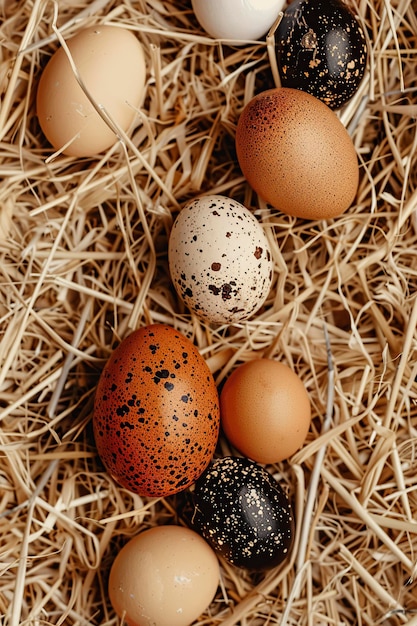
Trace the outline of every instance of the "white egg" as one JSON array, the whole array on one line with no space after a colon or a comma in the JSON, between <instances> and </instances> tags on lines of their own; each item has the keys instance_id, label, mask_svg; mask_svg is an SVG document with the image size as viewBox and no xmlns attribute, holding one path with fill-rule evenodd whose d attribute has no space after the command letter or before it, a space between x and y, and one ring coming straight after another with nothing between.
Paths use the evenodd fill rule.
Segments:
<instances>
[{"instance_id":1,"label":"white egg","mask_svg":"<svg viewBox=\"0 0 417 626\"><path fill-rule=\"evenodd\" d=\"M273 273L273 263L269 244L262 226L251 211L237 201L222 195L208 195L195 198L184 206L175 220L170 234L168 250L170 274L175 288L180 298L199 318L212 323L233 323L249 319L264 303L270 290Z\"/></svg>"},{"instance_id":2,"label":"white egg","mask_svg":"<svg viewBox=\"0 0 417 626\"><path fill-rule=\"evenodd\" d=\"M204 30L213 38L239 41L240 40L256 40L265 35L272 26L286 3L285 0L192 0L192 5L196 18Z\"/></svg>"}]
</instances>

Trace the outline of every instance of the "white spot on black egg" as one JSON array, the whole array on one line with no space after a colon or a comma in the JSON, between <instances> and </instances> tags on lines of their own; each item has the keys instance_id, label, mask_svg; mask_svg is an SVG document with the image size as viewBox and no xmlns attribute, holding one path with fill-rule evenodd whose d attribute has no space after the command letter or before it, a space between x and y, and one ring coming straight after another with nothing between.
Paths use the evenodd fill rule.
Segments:
<instances>
[{"instance_id":1,"label":"white spot on black egg","mask_svg":"<svg viewBox=\"0 0 417 626\"><path fill-rule=\"evenodd\" d=\"M201 534L217 552L234 565L258 571L266 570L280 564L289 554L293 543L294 521L291 504L287 496L279 484L270 473L258 464L245 458L235 457L216 459L197 481L192 492L193 511L190 522L191 526Z\"/></svg>"},{"instance_id":2,"label":"white spot on black egg","mask_svg":"<svg viewBox=\"0 0 417 626\"><path fill-rule=\"evenodd\" d=\"M337 109L347 102L357 90L365 72L368 54L365 36L358 21L350 9L340 0L294 0L285 10L275 34L277 60L280 73L282 86L300 89L309 93L323 101L332 109Z\"/></svg>"}]
</instances>

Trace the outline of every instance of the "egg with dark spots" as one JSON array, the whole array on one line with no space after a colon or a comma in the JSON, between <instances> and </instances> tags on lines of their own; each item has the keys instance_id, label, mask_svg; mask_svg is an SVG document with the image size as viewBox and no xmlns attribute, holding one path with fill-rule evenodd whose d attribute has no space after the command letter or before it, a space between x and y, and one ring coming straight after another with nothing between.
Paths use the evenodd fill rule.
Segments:
<instances>
[{"instance_id":1,"label":"egg with dark spots","mask_svg":"<svg viewBox=\"0 0 417 626\"><path fill-rule=\"evenodd\" d=\"M179 492L193 483L207 467L213 456L219 435L219 400L216 385L206 362L194 344L185 336L169 325L153 324L134 331L124 339L112 353L101 374L96 390L93 417L94 434L98 453L109 474L123 487L142 496L163 497Z\"/></svg>"},{"instance_id":2,"label":"egg with dark spots","mask_svg":"<svg viewBox=\"0 0 417 626\"><path fill-rule=\"evenodd\" d=\"M290 500L280 485L268 471L260 465L244 457L226 457L216 459L197 481L191 494L193 509L190 518L190 525L203 536L215 551L235 566L256 571L263 571L281 564L290 554L293 543L294 531L294 519Z\"/></svg>"},{"instance_id":3,"label":"egg with dark spots","mask_svg":"<svg viewBox=\"0 0 417 626\"><path fill-rule=\"evenodd\" d=\"M280 87L260 92L246 104L238 120L236 136L236 146L238 161L243 174L251 187L265 201L285 214L299 218L313 220L333 218L342 214L351 206L355 198L359 181L359 167L356 149L348 132L334 111L313 95L297 89Z\"/></svg>"},{"instance_id":4,"label":"egg with dark spots","mask_svg":"<svg viewBox=\"0 0 417 626\"><path fill-rule=\"evenodd\" d=\"M277 62L282 86L304 90L320 99L332 109L340 108L355 94L364 76L368 56L366 39L363 30L353 13L342 0L294 0L285 10L275 33Z\"/></svg>"},{"instance_id":5,"label":"egg with dark spots","mask_svg":"<svg viewBox=\"0 0 417 626\"><path fill-rule=\"evenodd\" d=\"M269 293L273 276L273 260L267 237L262 224L249 209L233 199L220 195L207 195L196 198L185 205L178 214L171 230L168 249L170 274L177 293L187 307L201 319L215 324L240 322L249 318L257 312L264 303Z\"/></svg>"}]
</instances>

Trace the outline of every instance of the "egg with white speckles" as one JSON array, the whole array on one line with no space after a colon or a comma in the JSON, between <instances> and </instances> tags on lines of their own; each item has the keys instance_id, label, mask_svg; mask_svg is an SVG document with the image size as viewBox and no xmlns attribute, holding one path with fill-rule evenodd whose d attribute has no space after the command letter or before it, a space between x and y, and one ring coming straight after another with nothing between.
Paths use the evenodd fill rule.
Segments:
<instances>
[{"instance_id":1,"label":"egg with white speckles","mask_svg":"<svg viewBox=\"0 0 417 626\"><path fill-rule=\"evenodd\" d=\"M98 454L109 473L119 484L142 496L165 497L181 491L193 483L207 467L214 453L219 433L219 399L215 382L207 364L195 345L185 336L170 326L162 324L152 324L131 332L112 353L101 374L96 390L93 417L93 427Z\"/></svg>"},{"instance_id":2,"label":"egg with white speckles","mask_svg":"<svg viewBox=\"0 0 417 626\"><path fill-rule=\"evenodd\" d=\"M359 87L365 72L368 54L364 33L357 19L345 3L340 0L294 0L286 9L275 33L277 60L282 85L303 90L319 98L332 109L340 108L352 97Z\"/></svg>"},{"instance_id":3,"label":"egg with white speckles","mask_svg":"<svg viewBox=\"0 0 417 626\"><path fill-rule=\"evenodd\" d=\"M261 308L269 294L273 275L273 263L270 247L263 227L250 210L237 201L222 195L205 195L197 198L187 203L178 214L171 231L168 250L170 274L177 293L186 305L201 319L214 324L226 323L230 324L246 320Z\"/></svg>"},{"instance_id":4,"label":"egg with white speckles","mask_svg":"<svg viewBox=\"0 0 417 626\"><path fill-rule=\"evenodd\" d=\"M270 473L260 465L246 458L240 457L217 458L197 481L191 495L193 510L190 523L208 542L216 552L220 554L228 561L238 567L259 571L267 570L280 564L289 556L293 544L294 528L294 519L290 500L280 485Z\"/></svg>"}]
</instances>

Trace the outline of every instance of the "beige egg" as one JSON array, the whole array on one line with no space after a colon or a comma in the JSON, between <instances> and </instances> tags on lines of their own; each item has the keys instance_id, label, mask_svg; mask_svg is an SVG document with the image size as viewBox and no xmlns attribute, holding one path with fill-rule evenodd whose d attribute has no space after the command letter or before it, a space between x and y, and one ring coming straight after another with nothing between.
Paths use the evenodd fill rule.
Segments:
<instances>
[{"instance_id":1,"label":"beige egg","mask_svg":"<svg viewBox=\"0 0 417 626\"><path fill-rule=\"evenodd\" d=\"M214 598L219 582L219 564L214 552L205 540L193 530L175 525L153 527L143 531L126 543L116 557L111 568L109 580L109 596L114 610L127 626L188 626L204 612Z\"/></svg>"},{"instance_id":2,"label":"beige egg","mask_svg":"<svg viewBox=\"0 0 417 626\"><path fill-rule=\"evenodd\" d=\"M38 85L36 106L39 123L44 134L55 150L59 150L68 155L79 157L87 157L96 155L109 148L117 141L117 135L111 124L113 122L125 132L129 130L137 115L144 96L146 73L145 59L143 48L137 37L127 29L110 26L95 26L81 31L66 42L83 87L78 81L64 48L60 47L54 54L44 69ZM101 110L105 118L110 120L110 126L97 110Z\"/></svg>"},{"instance_id":3,"label":"beige egg","mask_svg":"<svg viewBox=\"0 0 417 626\"><path fill-rule=\"evenodd\" d=\"M292 456L305 442L311 422L311 408L309 396L300 377L287 365L271 359L254 359L238 366L225 382L220 395L220 403L221 423L224 433L231 444L241 453L254 461L265 464L279 462Z\"/></svg>"},{"instance_id":4,"label":"beige egg","mask_svg":"<svg viewBox=\"0 0 417 626\"><path fill-rule=\"evenodd\" d=\"M351 137L335 113L325 104L314 96L300 90L289 88L275 88L256 95L245 107L238 121L236 137L236 147L239 164L243 174L253 189L267 202L285 214L305 219L326 219L335 217L345 212L353 203L357 190L359 178L358 158Z\"/></svg>"}]
</instances>

